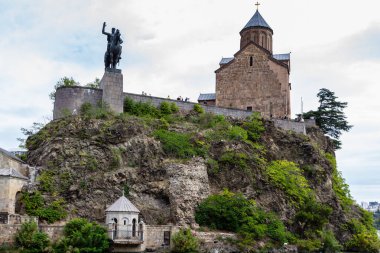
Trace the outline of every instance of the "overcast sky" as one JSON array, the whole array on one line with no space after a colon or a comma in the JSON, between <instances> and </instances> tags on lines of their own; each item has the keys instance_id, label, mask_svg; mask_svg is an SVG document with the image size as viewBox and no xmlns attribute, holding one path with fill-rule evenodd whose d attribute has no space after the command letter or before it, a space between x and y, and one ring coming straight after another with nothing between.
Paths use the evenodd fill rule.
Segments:
<instances>
[{"instance_id":1,"label":"overcast sky","mask_svg":"<svg viewBox=\"0 0 380 253\"><path fill-rule=\"evenodd\" d=\"M72 77L83 85L103 76L103 57L106 46L106 37L101 34L102 23L106 20L108 32L113 27L120 29L124 43L120 67L124 75L124 91L138 93L144 91L153 95L174 98L180 95L195 101L200 92L215 92L215 71L221 58L232 56L239 48L240 31L255 12L254 0L110 0L106 1L74 0L0 0L0 147L10 149L18 147L17 137L22 137L20 127L30 127L33 122L48 122L52 117L52 102L47 98L57 81L64 76ZM327 88L335 92L341 101L348 102L347 114L349 122L354 125L353 129L342 136L343 149L337 152L338 165L350 186L352 194L357 201L380 200L380 119L379 115L380 103L380 0L354 0L267 0L261 1L260 12L274 31L274 53L291 53L292 115L300 112L300 98L303 97L305 111L318 107L316 95L320 88Z\"/></svg>"}]
</instances>

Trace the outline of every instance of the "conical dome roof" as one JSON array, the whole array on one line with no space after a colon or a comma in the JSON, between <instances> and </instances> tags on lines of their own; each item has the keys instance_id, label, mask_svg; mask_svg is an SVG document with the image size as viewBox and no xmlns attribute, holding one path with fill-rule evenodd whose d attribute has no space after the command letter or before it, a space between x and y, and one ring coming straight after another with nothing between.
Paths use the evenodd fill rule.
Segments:
<instances>
[{"instance_id":1,"label":"conical dome roof","mask_svg":"<svg viewBox=\"0 0 380 253\"><path fill-rule=\"evenodd\" d=\"M112 204L111 206L106 209L106 212L141 212L127 199L124 195L121 197Z\"/></svg>"},{"instance_id":2,"label":"conical dome roof","mask_svg":"<svg viewBox=\"0 0 380 253\"><path fill-rule=\"evenodd\" d=\"M272 28L271 28L261 15L258 10L257 10L253 16L245 26L243 29L244 31L244 29L256 27L261 28L265 28L269 29L273 32Z\"/></svg>"}]
</instances>

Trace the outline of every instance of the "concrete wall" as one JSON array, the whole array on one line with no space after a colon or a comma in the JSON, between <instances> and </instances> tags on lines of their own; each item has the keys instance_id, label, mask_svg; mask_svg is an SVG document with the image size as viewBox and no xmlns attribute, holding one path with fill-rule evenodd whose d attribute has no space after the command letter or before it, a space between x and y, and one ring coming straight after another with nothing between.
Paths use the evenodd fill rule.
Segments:
<instances>
[{"instance_id":1,"label":"concrete wall","mask_svg":"<svg viewBox=\"0 0 380 253\"><path fill-rule=\"evenodd\" d=\"M80 108L83 103L87 102L95 106L102 100L102 96L103 92L101 89L97 89L86 87L74 86L76 87L61 87L57 89L55 98L53 115L53 119L57 119L64 116L66 112L72 114L78 112Z\"/></svg>"}]
</instances>

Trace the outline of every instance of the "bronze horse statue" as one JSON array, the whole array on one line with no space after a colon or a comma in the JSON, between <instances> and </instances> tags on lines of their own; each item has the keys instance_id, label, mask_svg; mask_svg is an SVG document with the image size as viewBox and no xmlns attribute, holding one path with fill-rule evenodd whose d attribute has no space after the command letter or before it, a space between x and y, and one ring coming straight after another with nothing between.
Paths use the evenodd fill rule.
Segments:
<instances>
[{"instance_id":1,"label":"bronze horse statue","mask_svg":"<svg viewBox=\"0 0 380 253\"><path fill-rule=\"evenodd\" d=\"M121 38L121 35L118 29L115 33L115 28L112 28L112 33L109 33L105 32L105 28L106 24L104 21L103 26L102 33L106 35L107 35L107 50L105 53L104 58L105 68L116 68L116 66L121 58L122 47L121 45L123 42Z\"/></svg>"}]
</instances>

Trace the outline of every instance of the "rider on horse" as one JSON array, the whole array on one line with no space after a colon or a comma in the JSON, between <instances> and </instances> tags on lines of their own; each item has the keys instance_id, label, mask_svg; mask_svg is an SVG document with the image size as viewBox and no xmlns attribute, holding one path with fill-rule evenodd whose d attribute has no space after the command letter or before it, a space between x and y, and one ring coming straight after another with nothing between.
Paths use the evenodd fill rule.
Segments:
<instances>
[{"instance_id":1,"label":"rider on horse","mask_svg":"<svg viewBox=\"0 0 380 253\"><path fill-rule=\"evenodd\" d=\"M120 37L120 33L118 29L113 28L111 29L112 33L109 33L105 32L106 22L104 22L103 25L102 34L107 35L107 50L105 54L104 60L105 64L105 68L116 68L116 64L119 62L122 48L120 44L124 43Z\"/></svg>"}]
</instances>

